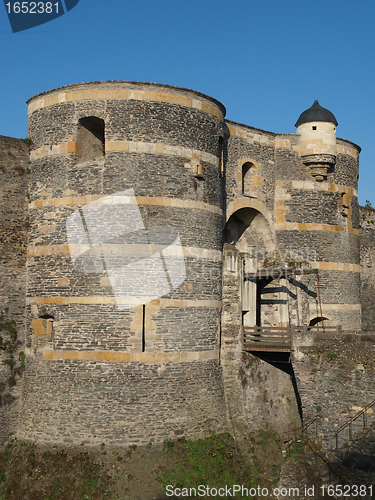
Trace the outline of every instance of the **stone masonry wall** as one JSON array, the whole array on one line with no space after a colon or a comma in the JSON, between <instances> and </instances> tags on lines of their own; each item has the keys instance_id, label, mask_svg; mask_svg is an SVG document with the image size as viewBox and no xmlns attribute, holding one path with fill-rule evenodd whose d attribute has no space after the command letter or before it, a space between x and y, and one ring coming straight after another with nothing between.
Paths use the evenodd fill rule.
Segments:
<instances>
[{"instance_id":1,"label":"stone masonry wall","mask_svg":"<svg viewBox=\"0 0 375 500\"><path fill-rule=\"evenodd\" d=\"M341 324L344 329L358 331L361 327L361 311L359 291L359 244L357 182L358 168L358 148L342 139L337 140L339 151L336 158L336 164L328 173L327 179L322 182L315 181L299 155L297 138L286 135L276 139L276 156L277 180L275 205L276 233L277 249L281 252L291 249L306 255L310 255L310 267L318 269L320 280L320 295L323 317L328 318L332 324ZM317 284L306 292L311 297L317 293ZM312 312L315 308L315 300L310 300Z\"/></svg>"},{"instance_id":2,"label":"stone masonry wall","mask_svg":"<svg viewBox=\"0 0 375 500\"><path fill-rule=\"evenodd\" d=\"M62 360L47 362L41 358L35 357L28 365L26 382L24 390L24 410L19 437L25 439L46 442L99 444L103 442L120 444L124 446L175 439L182 436L204 437L211 433L217 433L226 431L221 371L218 361L175 363L103 362L74 360Z\"/></svg>"},{"instance_id":3,"label":"stone masonry wall","mask_svg":"<svg viewBox=\"0 0 375 500\"><path fill-rule=\"evenodd\" d=\"M274 148L274 134L242 125L234 122L227 121L227 139L225 175L227 218L232 214L231 208L234 202L241 202L246 206L250 206L253 201L259 202L272 212L274 207L275 175ZM252 170L254 171L251 176L251 187L249 192L243 195L242 190L242 168L245 163L253 164Z\"/></svg>"},{"instance_id":4,"label":"stone masonry wall","mask_svg":"<svg viewBox=\"0 0 375 500\"><path fill-rule=\"evenodd\" d=\"M375 331L375 243L375 210L371 208L360 207L360 245L361 267L361 295L363 330L368 331Z\"/></svg>"},{"instance_id":5,"label":"stone masonry wall","mask_svg":"<svg viewBox=\"0 0 375 500\"><path fill-rule=\"evenodd\" d=\"M27 193L29 149L24 140L0 136L0 235L0 311L5 312L5 318L16 320L18 337L23 343L24 337L26 277L27 213L28 206ZM7 353L0 349L0 382L6 383L2 393L10 392L16 399L11 404L0 406L0 445L4 443L10 434L14 434L16 430L22 382L17 375L16 387L8 388L9 369L3 362L7 357Z\"/></svg>"},{"instance_id":6,"label":"stone masonry wall","mask_svg":"<svg viewBox=\"0 0 375 500\"><path fill-rule=\"evenodd\" d=\"M318 334L309 334L294 339L294 346L293 365L296 376L298 390L301 398L303 420L304 424L317 415L319 416L318 427L319 437L327 447L335 447L335 431L375 398L375 336L370 334L351 334L335 335L322 333ZM349 440L347 428L339 434L339 447ZM363 428L363 420L361 416L353 426L353 433L360 433ZM368 412L368 423L374 422L373 409Z\"/></svg>"}]
</instances>

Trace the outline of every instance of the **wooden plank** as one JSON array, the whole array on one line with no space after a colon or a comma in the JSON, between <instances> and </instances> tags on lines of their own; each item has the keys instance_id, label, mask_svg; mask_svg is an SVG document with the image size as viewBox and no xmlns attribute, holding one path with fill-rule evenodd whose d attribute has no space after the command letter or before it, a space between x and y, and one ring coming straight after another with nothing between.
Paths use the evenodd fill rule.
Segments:
<instances>
[{"instance_id":1,"label":"wooden plank","mask_svg":"<svg viewBox=\"0 0 375 500\"><path fill-rule=\"evenodd\" d=\"M243 337L251 337L258 338L262 337L267 338L273 338L271 337L278 338L292 338L292 335L288 334L276 333L258 334L250 333L247 333L243 334Z\"/></svg>"},{"instance_id":2,"label":"wooden plank","mask_svg":"<svg viewBox=\"0 0 375 500\"><path fill-rule=\"evenodd\" d=\"M289 340L289 341L278 342L266 341L245 341L244 344L252 344L257 345L261 344L280 345L290 344L292 343L290 339Z\"/></svg>"},{"instance_id":3,"label":"wooden plank","mask_svg":"<svg viewBox=\"0 0 375 500\"><path fill-rule=\"evenodd\" d=\"M290 342L293 340L289 338L279 339L268 339L262 338L258 339L246 338L244 340L245 343L262 342L279 343L281 344L286 342Z\"/></svg>"},{"instance_id":4,"label":"wooden plank","mask_svg":"<svg viewBox=\"0 0 375 500\"><path fill-rule=\"evenodd\" d=\"M289 334L285 334L281 332L277 332L273 333L271 332L267 333L263 333L257 334L244 332L244 337L250 336L257 337L277 337L281 338L283 337L287 337L291 338L292 336Z\"/></svg>"},{"instance_id":5,"label":"wooden plank","mask_svg":"<svg viewBox=\"0 0 375 500\"><path fill-rule=\"evenodd\" d=\"M253 328L257 328L266 330L269 328L277 328L280 330L289 330L290 328L291 327L285 326L277 326L271 325L265 326L267 325L261 326L257 325L249 326L244 325L243 328L251 329Z\"/></svg>"},{"instance_id":6,"label":"wooden plank","mask_svg":"<svg viewBox=\"0 0 375 500\"><path fill-rule=\"evenodd\" d=\"M281 268L277 269L269 268L263 268L265 269L260 269L255 272L244 273L244 279L250 279L259 278L263 277L276 279L286 277L288 276L293 278L295 274L296 275L318 274L318 269L309 269L287 268Z\"/></svg>"},{"instance_id":7,"label":"wooden plank","mask_svg":"<svg viewBox=\"0 0 375 500\"><path fill-rule=\"evenodd\" d=\"M292 337L292 335L288 332L243 332L244 337L245 336L247 335L264 336L285 336Z\"/></svg>"},{"instance_id":8,"label":"wooden plank","mask_svg":"<svg viewBox=\"0 0 375 500\"><path fill-rule=\"evenodd\" d=\"M277 345L288 345L292 343L290 341L280 342L274 342L264 341L260 341L258 342L244 342L244 344L258 345L262 344Z\"/></svg>"},{"instance_id":9,"label":"wooden plank","mask_svg":"<svg viewBox=\"0 0 375 500\"><path fill-rule=\"evenodd\" d=\"M290 332L291 330L290 328L282 327L272 327L274 326L266 327L261 327L257 326L251 327L244 326L243 329L245 331L281 331Z\"/></svg>"},{"instance_id":10,"label":"wooden plank","mask_svg":"<svg viewBox=\"0 0 375 500\"><path fill-rule=\"evenodd\" d=\"M286 346L281 347L267 346L244 346L243 350L251 352L283 352L287 353L291 352L291 346L289 347L284 347Z\"/></svg>"},{"instance_id":11,"label":"wooden plank","mask_svg":"<svg viewBox=\"0 0 375 500\"><path fill-rule=\"evenodd\" d=\"M260 335L286 335L290 336L292 335L291 332L285 331L256 331L252 330L250 331L243 331L244 334L248 334L255 335L253 334Z\"/></svg>"},{"instance_id":12,"label":"wooden plank","mask_svg":"<svg viewBox=\"0 0 375 500\"><path fill-rule=\"evenodd\" d=\"M264 345L273 345L271 346L280 345L291 345L292 343L291 341L279 342L260 341L258 342L250 342L246 341L248 342L244 342L244 345Z\"/></svg>"},{"instance_id":13,"label":"wooden plank","mask_svg":"<svg viewBox=\"0 0 375 500\"><path fill-rule=\"evenodd\" d=\"M290 338L280 339L263 339L265 338L257 339L249 339L248 338L244 339L245 344L246 343L260 343L258 342L277 344L277 343L282 344L287 343L291 343L291 339Z\"/></svg>"},{"instance_id":14,"label":"wooden plank","mask_svg":"<svg viewBox=\"0 0 375 500\"><path fill-rule=\"evenodd\" d=\"M254 335L246 334L242 337L247 338L252 338L256 339L263 338L269 338L282 339L287 338L291 339L292 337L289 335L270 335L272 334L264 335Z\"/></svg>"}]
</instances>

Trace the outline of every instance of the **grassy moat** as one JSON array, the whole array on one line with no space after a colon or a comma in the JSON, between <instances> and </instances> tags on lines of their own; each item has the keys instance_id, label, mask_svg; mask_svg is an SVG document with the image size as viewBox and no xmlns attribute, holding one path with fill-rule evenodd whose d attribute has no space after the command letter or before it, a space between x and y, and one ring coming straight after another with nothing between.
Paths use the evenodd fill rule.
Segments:
<instances>
[{"instance_id":1,"label":"grassy moat","mask_svg":"<svg viewBox=\"0 0 375 500\"><path fill-rule=\"evenodd\" d=\"M46 446L12 440L0 455L0 500L105 500L109 499L156 500L171 498L183 498L184 491L176 490L178 497L173 494L171 487L197 488L197 497L191 495L187 498L205 498L198 489L199 485L206 485L213 489L234 485L243 485L248 488L267 487L271 488L278 483L282 461L281 443L278 436L269 432L259 431L250 433L239 447L229 434L213 435L205 439L192 441L181 438L173 442L167 442L162 446L155 446L151 443L144 447L131 446L127 448L109 447L104 443L98 447L77 446L73 447ZM244 498L238 494L224 497L226 498Z\"/></svg>"},{"instance_id":2,"label":"grassy moat","mask_svg":"<svg viewBox=\"0 0 375 500\"><path fill-rule=\"evenodd\" d=\"M200 440L188 440L183 437L157 446L151 443L145 446L111 447L103 443L99 446L89 447L84 444L76 446L50 446L11 440L0 454L0 500L160 500L188 498L194 499L209 498L280 500L291 500L297 497L301 500L324 500L336 488L342 489L342 485L360 485L366 494L359 496L364 500L373 499L375 473L345 468L330 451L325 457L333 456L332 468L329 476L326 459L319 459L311 452L313 448L322 454L318 441L303 445L307 437L297 436L288 443L282 443L278 435L268 431L259 430L250 432L238 443L228 434L213 435ZM350 445L351 451L375 462L375 430L373 426ZM358 499L358 495L345 495L349 500ZM233 485L237 485L238 491L233 491ZM345 453L345 447L337 453Z\"/></svg>"}]
</instances>

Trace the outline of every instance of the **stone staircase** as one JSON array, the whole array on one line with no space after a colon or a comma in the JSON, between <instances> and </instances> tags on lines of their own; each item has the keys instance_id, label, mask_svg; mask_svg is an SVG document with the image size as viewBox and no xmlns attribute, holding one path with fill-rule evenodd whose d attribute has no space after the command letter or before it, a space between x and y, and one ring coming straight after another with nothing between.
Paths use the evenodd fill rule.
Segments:
<instances>
[{"instance_id":1,"label":"stone staircase","mask_svg":"<svg viewBox=\"0 0 375 500\"><path fill-rule=\"evenodd\" d=\"M327 498L341 500L374 500L375 496L375 426L369 428L354 440L348 443L342 449L327 451L319 450L312 440L305 443L305 452L294 458L301 464L304 464L306 471L305 479L312 489L314 486L314 496L300 494L299 500L306 500L310 498L318 500ZM301 492L305 493L302 480L298 486ZM294 497L290 496L290 500Z\"/></svg>"}]
</instances>

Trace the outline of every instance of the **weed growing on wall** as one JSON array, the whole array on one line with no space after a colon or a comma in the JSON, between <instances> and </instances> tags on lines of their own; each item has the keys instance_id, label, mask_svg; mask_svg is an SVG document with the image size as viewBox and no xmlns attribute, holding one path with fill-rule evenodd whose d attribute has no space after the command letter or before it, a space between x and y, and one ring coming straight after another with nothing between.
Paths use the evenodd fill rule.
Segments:
<instances>
[{"instance_id":1,"label":"weed growing on wall","mask_svg":"<svg viewBox=\"0 0 375 500\"><path fill-rule=\"evenodd\" d=\"M9 370L4 380L0 380L0 405L9 404L15 399L10 393L10 389L16 385L18 379L23 373L25 369L25 362L26 356L23 351L19 351L21 343L18 337L15 320L5 317L5 313L1 311L0 314L0 358L3 364L7 366Z\"/></svg>"}]
</instances>

